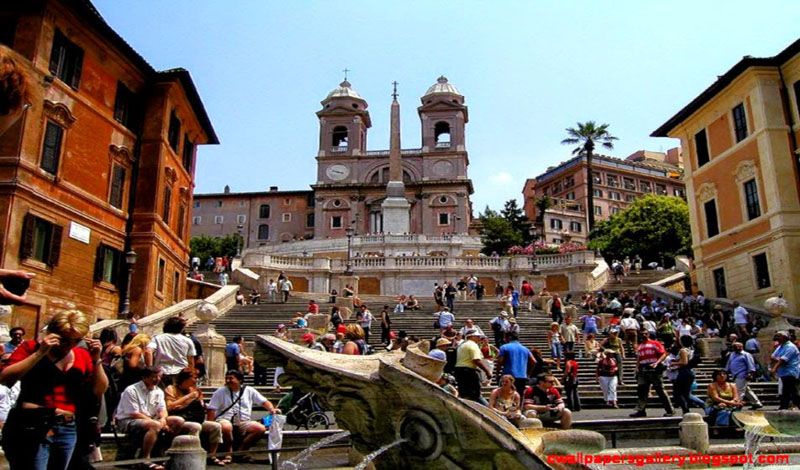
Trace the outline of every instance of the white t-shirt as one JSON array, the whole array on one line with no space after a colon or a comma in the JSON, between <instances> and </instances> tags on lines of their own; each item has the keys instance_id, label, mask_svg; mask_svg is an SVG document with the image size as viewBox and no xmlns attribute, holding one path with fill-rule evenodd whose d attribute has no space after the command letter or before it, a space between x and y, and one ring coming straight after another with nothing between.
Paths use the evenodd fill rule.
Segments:
<instances>
[{"instance_id":1,"label":"white t-shirt","mask_svg":"<svg viewBox=\"0 0 800 470\"><path fill-rule=\"evenodd\" d=\"M140 381L127 387L120 396L120 400L115 412L115 418L118 420L132 418L132 413L141 413L154 418L158 415L161 410L166 410L166 405L163 391L158 386L149 391L143 381Z\"/></svg>"},{"instance_id":2,"label":"white t-shirt","mask_svg":"<svg viewBox=\"0 0 800 470\"><path fill-rule=\"evenodd\" d=\"M4 423L11 408L15 406L18 397L20 392L21 382L17 381L11 388L4 385L0 385L0 422Z\"/></svg>"},{"instance_id":3,"label":"white t-shirt","mask_svg":"<svg viewBox=\"0 0 800 470\"><path fill-rule=\"evenodd\" d=\"M250 421L252 410L254 405L261 406L268 401L265 397L260 394L254 387L246 387L242 390L235 392L231 391L228 387L221 387L214 392L207 406L208 409L220 411L230 408L221 415L216 416L215 420L225 419L234 422L239 422ZM231 405L237 398L241 392L242 396L238 403L232 406Z\"/></svg>"},{"instance_id":4,"label":"white t-shirt","mask_svg":"<svg viewBox=\"0 0 800 470\"><path fill-rule=\"evenodd\" d=\"M745 308L740 305L735 308L733 313L734 315L734 323L737 325L743 324L747 324L748 320L748 312Z\"/></svg>"},{"instance_id":5,"label":"white t-shirt","mask_svg":"<svg viewBox=\"0 0 800 470\"><path fill-rule=\"evenodd\" d=\"M184 335L178 334L162 333L152 338L147 348L154 350L154 367L160 368L163 374L169 375L173 375L188 367L188 356L196 356L196 352L193 341Z\"/></svg>"},{"instance_id":6,"label":"white t-shirt","mask_svg":"<svg viewBox=\"0 0 800 470\"><path fill-rule=\"evenodd\" d=\"M639 325L637 321L633 318L627 317L628 318L623 318L621 321L621 325L623 330L634 329L632 330L637 330L639 329Z\"/></svg>"}]
</instances>

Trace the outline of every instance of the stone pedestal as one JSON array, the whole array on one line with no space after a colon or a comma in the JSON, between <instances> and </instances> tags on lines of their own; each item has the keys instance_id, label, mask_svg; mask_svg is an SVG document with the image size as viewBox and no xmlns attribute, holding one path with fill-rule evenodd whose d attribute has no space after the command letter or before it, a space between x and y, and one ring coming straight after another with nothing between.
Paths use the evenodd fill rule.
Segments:
<instances>
[{"instance_id":1,"label":"stone pedestal","mask_svg":"<svg viewBox=\"0 0 800 470\"><path fill-rule=\"evenodd\" d=\"M383 218L383 233L399 235L410 233L410 203L403 197L388 196L381 205ZM390 192L391 186L397 182L389 182L387 186L387 192ZM402 183L398 183L403 187Z\"/></svg>"},{"instance_id":2,"label":"stone pedestal","mask_svg":"<svg viewBox=\"0 0 800 470\"><path fill-rule=\"evenodd\" d=\"M179 435L173 439L171 448L165 453L170 456L169 467L172 470L194 470L206 468L206 453L201 445L200 438L195 435Z\"/></svg>"},{"instance_id":3,"label":"stone pedestal","mask_svg":"<svg viewBox=\"0 0 800 470\"><path fill-rule=\"evenodd\" d=\"M725 340L716 336L715 338L697 338L697 349L703 358L715 359L719 359L722 351L725 347Z\"/></svg>"},{"instance_id":4,"label":"stone pedestal","mask_svg":"<svg viewBox=\"0 0 800 470\"><path fill-rule=\"evenodd\" d=\"M541 310L546 310L548 304L552 297L548 295L542 295L544 296L539 296L538 304L538 308Z\"/></svg>"},{"instance_id":5,"label":"stone pedestal","mask_svg":"<svg viewBox=\"0 0 800 470\"><path fill-rule=\"evenodd\" d=\"M359 291L359 276L353 276L343 275L339 277L339 286L338 291L339 295L337 298L337 306L339 298L344 298L343 294L345 286L350 285L355 294L357 295ZM352 300L350 306L352 309Z\"/></svg>"},{"instance_id":6,"label":"stone pedestal","mask_svg":"<svg viewBox=\"0 0 800 470\"><path fill-rule=\"evenodd\" d=\"M686 413L683 419L679 425L680 444L681 446L703 454L707 452L709 445L708 426L699 413Z\"/></svg>"},{"instance_id":7,"label":"stone pedestal","mask_svg":"<svg viewBox=\"0 0 800 470\"><path fill-rule=\"evenodd\" d=\"M196 314L198 319L201 323L197 327L195 334L203 349L203 353L206 369L208 385L215 386L222 386L224 383L224 378L226 363L225 354L226 338L216 332L214 326L209 323L219 316L219 311L213 304L205 303L197 307Z\"/></svg>"},{"instance_id":8,"label":"stone pedestal","mask_svg":"<svg viewBox=\"0 0 800 470\"><path fill-rule=\"evenodd\" d=\"M307 324L308 329L318 334L323 334L327 332L330 321L330 315L326 314L314 314L307 317L308 326Z\"/></svg>"}]
</instances>

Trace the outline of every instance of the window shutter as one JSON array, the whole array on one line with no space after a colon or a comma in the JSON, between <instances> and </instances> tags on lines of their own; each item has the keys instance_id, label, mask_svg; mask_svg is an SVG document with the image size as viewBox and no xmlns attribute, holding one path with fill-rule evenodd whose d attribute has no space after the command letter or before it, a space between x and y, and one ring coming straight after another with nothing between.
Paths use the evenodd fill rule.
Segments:
<instances>
[{"instance_id":1,"label":"window shutter","mask_svg":"<svg viewBox=\"0 0 800 470\"><path fill-rule=\"evenodd\" d=\"M73 47L74 72L71 77L70 86L75 89L78 89L82 71L82 65L84 53L82 49L74 45Z\"/></svg>"},{"instance_id":2,"label":"window shutter","mask_svg":"<svg viewBox=\"0 0 800 470\"><path fill-rule=\"evenodd\" d=\"M63 135L63 129L59 126L49 121L48 120L42 151L41 168L50 173L56 174L58 169L58 162L61 143Z\"/></svg>"},{"instance_id":3,"label":"window shutter","mask_svg":"<svg viewBox=\"0 0 800 470\"><path fill-rule=\"evenodd\" d=\"M23 259L31 258L33 256L35 229L35 217L31 214L26 214L24 218L23 225L20 248L20 258Z\"/></svg>"},{"instance_id":4,"label":"window shutter","mask_svg":"<svg viewBox=\"0 0 800 470\"><path fill-rule=\"evenodd\" d=\"M96 250L95 264L94 275L94 282L98 282L102 281L103 274L104 258L104 248L102 244L99 244Z\"/></svg>"},{"instance_id":5,"label":"window shutter","mask_svg":"<svg viewBox=\"0 0 800 470\"><path fill-rule=\"evenodd\" d=\"M117 288L121 289L121 280L123 279L122 272L123 259L122 252L117 250L113 250L112 252L114 259L112 273L112 282Z\"/></svg>"},{"instance_id":6,"label":"window shutter","mask_svg":"<svg viewBox=\"0 0 800 470\"><path fill-rule=\"evenodd\" d=\"M60 225L53 224L52 226L51 247L49 261L48 265L51 267L58 265L60 257L61 245L63 229Z\"/></svg>"},{"instance_id":7,"label":"window shutter","mask_svg":"<svg viewBox=\"0 0 800 470\"><path fill-rule=\"evenodd\" d=\"M53 42L50 59L49 66L49 71L54 75L58 75L58 69L61 58L63 54L63 46L62 37L60 31L56 31Z\"/></svg>"}]
</instances>

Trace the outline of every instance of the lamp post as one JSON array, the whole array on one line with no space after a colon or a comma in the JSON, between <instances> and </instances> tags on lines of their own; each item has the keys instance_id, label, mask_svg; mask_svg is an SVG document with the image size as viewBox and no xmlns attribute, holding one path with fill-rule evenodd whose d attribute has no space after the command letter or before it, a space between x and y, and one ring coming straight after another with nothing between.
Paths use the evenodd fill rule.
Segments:
<instances>
[{"instance_id":1,"label":"lamp post","mask_svg":"<svg viewBox=\"0 0 800 470\"><path fill-rule=\"evenodd\" d=\"M131 291L132 275L137 259L137 253L132 249L125 253L125 262L127 266L127 274L125 295L123 301L122 310L120 314L121 318L126 318L130 312L130 305Z\"/></svg>"},{"instance_id":2,"label":"lamp post","mask_svg":"<svg viewBox=\"0 0 800 470\"><path fill-rule=\"evenodd\" d=\"M243 240L243 224L238 224L237 227L238 238L237 241L237 249L236 256L237 258L241 257L241 247Z\"/></svg>"},{"instance_id":3,"label":"lamp post","mask_svg":"<svg viewBox=\"0 0 800 470\"><path fill-rule=\"evenodd\" d=\"M529 228L529 233L533 240L532 263L530 274L534 276L538 276L542 273L538 270L537 263L537 257L535 244L538 238L538 234L536 226L531 225Z\"/></svg>"},{"instance_id":4,"label":"lamp post","mask_svg":"<svg viewBox=\"0 0 800 470\"><path fill-rule=\"evenodd\" d=\"M352 276L353 274L351 258L351 246L352 238L354 234L355 229L351 226L346 229L347 243L347 253L346 266L344 274L348 276Z\"/></svg>"}]
</instances>

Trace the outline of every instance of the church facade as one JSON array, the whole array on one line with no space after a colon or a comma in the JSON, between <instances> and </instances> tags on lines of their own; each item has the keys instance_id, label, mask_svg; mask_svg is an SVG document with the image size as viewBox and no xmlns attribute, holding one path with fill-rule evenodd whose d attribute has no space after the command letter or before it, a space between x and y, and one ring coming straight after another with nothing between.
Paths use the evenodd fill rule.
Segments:
<instances>
[{"instance_id":1,"label":"church facade","mask_svg":"<svg viewBox=\"0 0 800 470\"><path fill-rule=\"evenodd\" d=\"M245 248L251 248L300 239L328 239L345 238L348 232L357 235L386 233L391 232L384 223L384 211L390 174L390 150L367 150L367 138L372 124L367 101L345 80L321 101L322 108L316 113L320 124L316 181L311 187L309 203L302 206L301 213L287 215L282 213L279 219L258 219L258 210L244 211L246 207L255 208L253 201L264 196L281 194L265 192L225 193L225 208L218 203L219 194L196 194L193 215L192 235L222 236L236 233L232 225L228 233L223 233L215 221L236 219L241 222ZM400 150L399 133L399 119L391 127L397 141L403 190L402 195L409 205L408 233L432 236L444 236L467 233L472 214L470 198L474 188L467 172L469 161L465 143L465 127L469 118L464 96L444 77L440 77L421 98L418 114L420 119L422 140L418 148ZM241 214L235 213L237 207L243 208ZM291 221L301 221L305 223L291 225ZM269 224L269 230L259 228Z\"/></svg>"}]
</instances>

